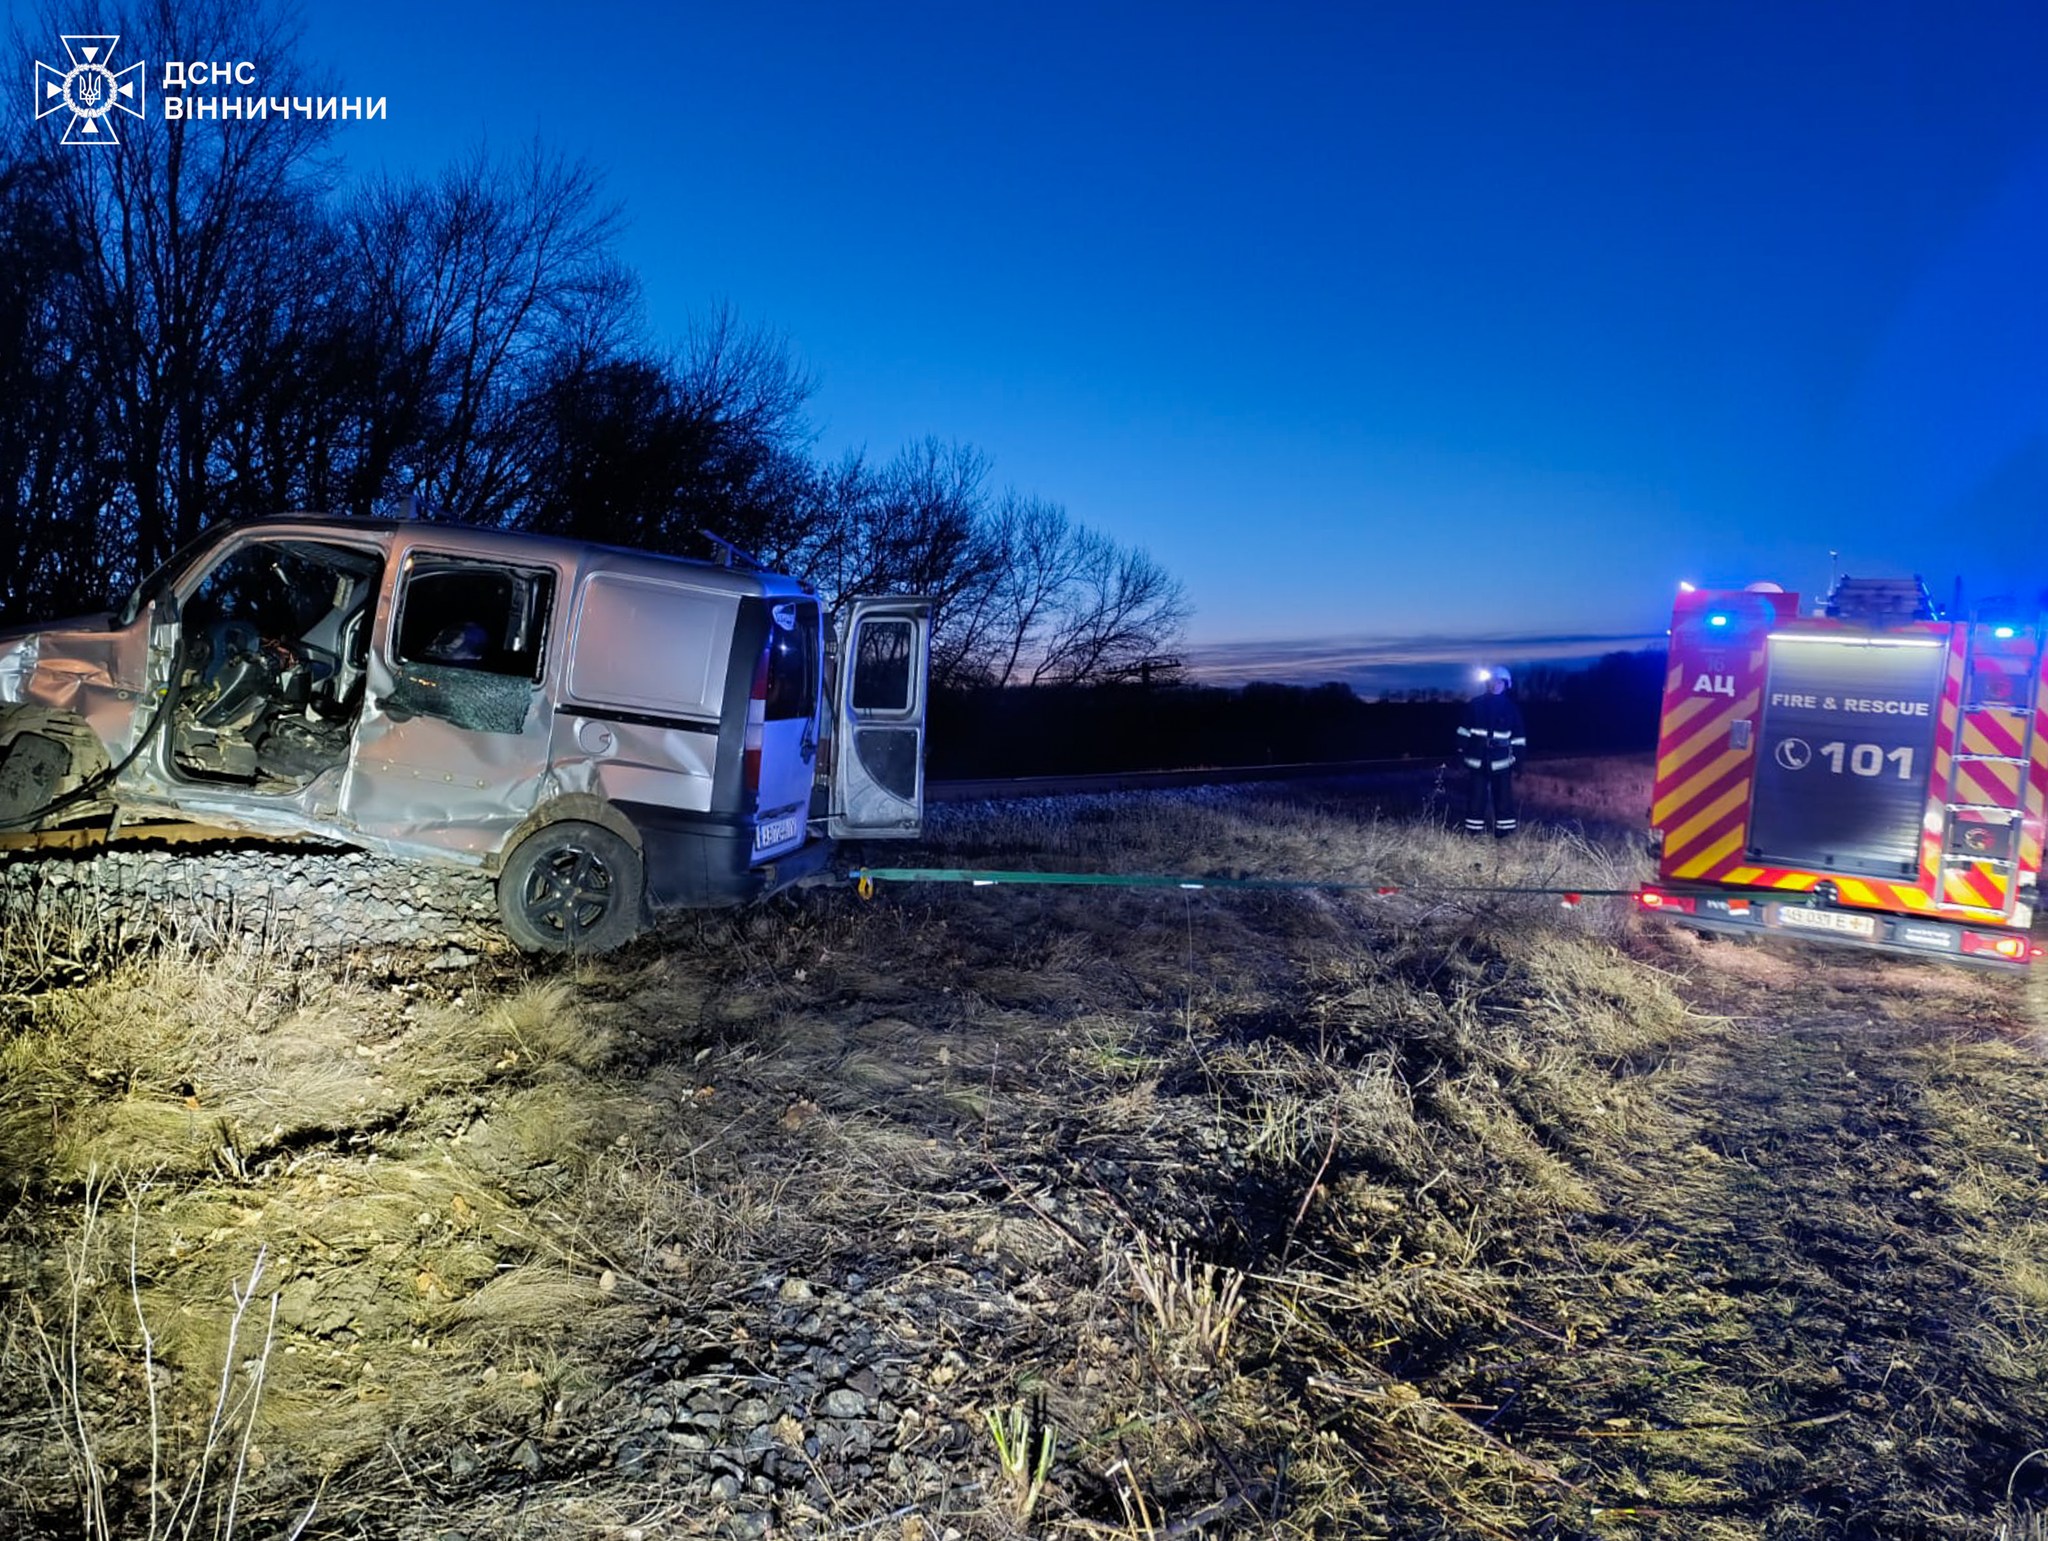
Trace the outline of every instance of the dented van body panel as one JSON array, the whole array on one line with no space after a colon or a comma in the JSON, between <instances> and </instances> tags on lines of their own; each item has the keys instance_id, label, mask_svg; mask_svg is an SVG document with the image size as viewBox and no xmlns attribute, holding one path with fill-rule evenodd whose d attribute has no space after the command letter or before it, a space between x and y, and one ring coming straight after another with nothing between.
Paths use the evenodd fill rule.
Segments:
<instances>
[{"instance_id":1,"label":"dented van body panel","mask_svg":"<svg viewBox=\"0 0 2048 1541\"><path fill-rule=\"evenodd\" d=\"M112 750L126 750L133 741L136 702L146 686L147 638L132 629L113 629L111 614L101 613L30 630L16 630L0 635L0 705L38 704L74 713L91 725Z\"/></svg>"},{"instance_id":2,"label":"dented van body panel","mask_svg":"<svg viewBox=\"0 0 2048 1541\"><path fill-rule=\"evenodd\" d=\"M921 812L896 796L873 829L846 812L875 802L835 786L819 767L847 705L829 693L831 651L817 594L788 576L547 537L399 520L347 520L291 515L227 527L189 548L139 587L121 612L0 635L0 831L20 836L84 822L191 821L223 829L338 842L393 856L498 872L512 861L532 912L741 902L822 868L832 835L914 835ZM890 629L863 646L882 653L892 724L915 733L915 785L895 766L892 783L921 805L924 640L905 646L902 616L929 617L919 601L897 600Z\"/></svg>"}]
</instances>

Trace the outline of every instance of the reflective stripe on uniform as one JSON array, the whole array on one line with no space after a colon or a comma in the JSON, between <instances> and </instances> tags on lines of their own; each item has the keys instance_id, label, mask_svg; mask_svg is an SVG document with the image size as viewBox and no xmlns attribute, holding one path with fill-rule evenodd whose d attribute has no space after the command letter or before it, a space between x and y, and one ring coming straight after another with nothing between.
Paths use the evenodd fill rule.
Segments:
<instances>
[{"instance_id":1,"label":"reflective stripe on uniform","mask_svg":"<svg viewBox=\"0 0 2048 1541\"><path fill-rule=\"evenodd\" d=\"M1467 767L1475 770L1481 768L1482 762L1478 757L1472 756L1465 756L1464 763Z\"/></svg>"},{"instance_id":2,"label":"reflective stripe on uniform","mask_svg":"<svg viewBox=\"0 0 2048 1541\"><path fill-rule=\"evenodd\" d=\"M1491 762L1491 768L1495 770L1500 770L1508 768L1514 764L1513 757L1502 759L1498 759Z\"/></svg>"}]
</instances>

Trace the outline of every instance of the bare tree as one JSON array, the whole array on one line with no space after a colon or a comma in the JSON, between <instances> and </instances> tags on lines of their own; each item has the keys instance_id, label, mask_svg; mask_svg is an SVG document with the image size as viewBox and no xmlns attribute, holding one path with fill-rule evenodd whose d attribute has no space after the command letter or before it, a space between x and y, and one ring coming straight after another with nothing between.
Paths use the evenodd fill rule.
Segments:
<instances>
[{"instance_id":1,"label":"bare tree","mask_svg":"<svg viewBox=\"0 0 2048 1541\"><path fill-rule=\"evenodd\" d=\"M1182 587L1146 553L1085 529L1075 533L1074 575L1062 594L1056 619L1048 626L1031 683L1077 683L1122 675L1176 640L1190 612Z\"/></svg>"},{"instance_id":2,"label":"bare tree","mask_svg":"<svg viewBox=\"0 0 2048 1541\"><path fill-rule=\"evenodd\" d=\"M693 327L682 352L667 359L640 352L591 360L574 358L527 397L528 481L517 521L528 527L681 553L700 551L703 530L770 557L802 544L809 471L803 452L809 434L802 410L811 385L780 336L741 326L727 310Z\"/></svg>"},{"instance_id":3,"label":"bare tree","mask_svg":"<svg viewBox=\"0 0 2048 1541\"><path fill-rule=\"evenodd\" d=\"M863 450L848 450L834 463L809 465L796 488L791 521L759 550L770 563L815 585L835 612L840 598L874 587L884 581L866 534L877 518L873 506L880 498L880 481Z\"/></svg>"},{"instance_id":4,"label":"bare tree","mask_svg":"<svg viewBox=\"0 0 2048 1541\"><path fill-rule=\"evenodd\" d=\"M437 176L381 179L341 192L328 122L293 111L254 123L161 114L119 123L120 139L91 151L0 162L0 521L0 606L81 600L88 580L123 582L218 519L298 507L367 515L414 491L430 516L541 529L683 553L706 528L814 581L834 609L853 592L919 592L934 602L933 675L942 683L1091 680L1112 675L1171 636L1187 611L1180 591L1149 558L1072 524L1058 504L988 490L989 458L971 446L926 437L879 465L858 453L818 466L805 410L814 385L784 338L715 309L671 352L640 334L635 283L613 254L617 219L591 170L535 146L509 159L476 150ZM119 31L145 60L250 61L262 96L313 97L290 12L271 0L138 0Z\"/></svg>"},{"instance_id":5,"label":"bare tree","mask_svg":"<svg viewBox=\"0 0 2048 1541\"><path fill-rule=\"evenodd\" d=\"M988 457L969 447L928 439L911 445L878 472L857 452L812 473L800 504L802 540L785 552L788 567L818 585L833 610L855 592L920 592L934 599L933 678L940 685L1085 683L1118 677L1175 642L1188 613L1184 592L1150 557L1073 523L1058 504L1008 491L992 504L985 491Z\"/></svg>"},{"instance_id":6,"label":"bare tree","mask_svg":"<svg viewBox=\"0 0 2048 1541\"><path fill-rule=\"evenodd\" d=\"M678 424L693 450L692 471L678 500L691 532L707 530L754 552L788 545L795 539L805 454L812 434L804 411L816 385L783 335L763 327L743 325L729 307L723 306L692 322L681 355L671 365L677 381L674 405Z\"/></svg>"},{"instance_id":7,"label":"bare tree","mask_svg":"<svg viewBox=\"0 0 2048 1541\"><path fill-rule=\"evenodd\" d=\"M997 513L997 532L1005 553L1001 572L992 597L998 625L989 673L996 682L1012 682L1041 649L1046 628L1060 615L1073 584L1079 579L1080 534L1059 504L1011 495L1005 499Z\"/></svg>"},{"instance_id":8,"label":"bare tree","mask_svg":"<svg viewBox=\"0 0 2048 1541\"><path fill-rule=\"evenodd\" d=\"M768 551L785 567L817 586L834 616L847 598L860 593L900 592L924 594L934 602L933 676L942 683L959 683L975 674L986 628L987 597L1001 569L1003 550L990 523L987 493L988 458L971 446L930 438L912 443L878 469L860 451L850 452L831 465L810 468L794 491L788 525Z\"/></svg>"},{"instance_id":9,"label":"bare tree","mask_svg":"<svg viewBox=\"0 0 2048 1541\"><path fill-rule=\"evenodd\" d=\"M600 202L596 174L536 147L507 163L478 150L433 182L383 180L364 191L350 214L350 244L364 276L363 314L357 323L388 363L370 394L370 410L357 426L357 499L393 497L408 481L435 515L488 525L511 517L526 492L528 401L549 382L617 350L631 319L634 284L610 254L617 212Z\"/></svg>"},{"instance_id":10,"label":"bare tree","mask_svg":"<svg viewBox=\"0 0 2048 1541\"><path fill-rule=\"evenodd\" d=\"M945 602L957 596L968 582L962 567L979 571L989 559L984 523L987 458L971 447L928 439L910 445L878 470L861 451L849 452L833 465L815 470L801 504L797 537L779 548L792 570L835 599L861 592L921 592Z\"/></svg>"},{"instance_id":11,"label":"bare tree","mask_svg":"<svg viewBox=\"0 0 2048 1541\"><path fill-rule=\"evenodd\" d=\"M75 341L79 318L76 253L57 218L51 188L58 173L46 160L24 160L0 166L0 398L8 407L0 416L0 617L19 622L41 605L81 611L108 597L101 541L101 512L112 493L118 473L106 445L91 372L81 367Z\"/></svg>"},{"instance_id":12,"label":"bare tree","mask_svg":"<svg viewBox=\"0 0 2048 1541\"><path fill-rule=\"evenodd\" d=\"M302 209L326 187L327 169L319 157L330 125L292 115L254 127L153 117L120 123L120 143L65 157L53 193L62 228L77 252L81 365L91 371L106 432L122 468L119 507L136 561L147 566L221 512L230 467L222 455L227 424L274 385L278 353L267 335L280 298L312 267L297 239L309 226ZM279 13L252 0L144 0L122 30L146 59L232 59L252 61L267 94L307 91L295 58L296 32Z\"/></svg>"}]
</instances>

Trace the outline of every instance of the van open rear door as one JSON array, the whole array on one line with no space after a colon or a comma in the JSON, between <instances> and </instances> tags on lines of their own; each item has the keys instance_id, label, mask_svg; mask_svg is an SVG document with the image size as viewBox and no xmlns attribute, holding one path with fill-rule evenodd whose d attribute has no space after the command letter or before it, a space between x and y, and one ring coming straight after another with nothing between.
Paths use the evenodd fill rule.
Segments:
<instances>
[{"instance_id":1,"label":"van open rear door","mask_svg":"<svg viewBox=\"0 0 2048 1541\"><path fill-rule=\"evenodd\" d=\"M828 831L833 838L917 838L921 833L930 640L930 602L920 597L854 597L840 621Z\"/></svg>"}]
</instances>

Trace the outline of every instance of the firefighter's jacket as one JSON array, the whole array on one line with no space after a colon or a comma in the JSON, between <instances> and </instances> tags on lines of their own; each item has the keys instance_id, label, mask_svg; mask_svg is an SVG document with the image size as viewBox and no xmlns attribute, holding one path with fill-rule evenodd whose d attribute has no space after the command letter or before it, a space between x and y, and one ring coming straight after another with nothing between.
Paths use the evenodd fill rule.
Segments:
<instances>
[{"instance_id":1,"label":"firefighter's jacket","mask_svg":"<svg viewBox=\"0 0 2048 1541\"><path fill-rule=\"evenodd\" d=\"M1465 765L1475 770L1505 771L1526 755L1526 736L1522 715L1514 699L1505 692L1495 694L1488 692L1473 697L1468 703L1457 731L1460 749Z\"/></svg>"}]
</instances>

